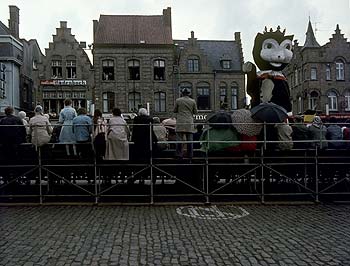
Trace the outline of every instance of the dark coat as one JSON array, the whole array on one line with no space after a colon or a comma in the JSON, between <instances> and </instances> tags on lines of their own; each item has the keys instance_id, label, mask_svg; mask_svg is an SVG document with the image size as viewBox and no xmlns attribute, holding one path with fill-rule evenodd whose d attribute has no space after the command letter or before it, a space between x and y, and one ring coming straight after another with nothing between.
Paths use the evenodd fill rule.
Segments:
<instances>
[{"instance_id":1,"label":"dark coat","mask_svg":"<svg viewBox=\"0 0 350 266\"><path fill-rule=\"evenodd\" d=\"M0 143L5 144L18 144L26 142L26 130L21 119L20 118L13 115L8 115L0 120ZM8 125L10 126L5 126Z\"/></svg>"},{"instance_id":2,"label":"dark coat","mask_svg":"<svg viewBox=\"0 0 350 266\"><path fill-rule=\"evenodd\" d=\"M149 124L152 124L153 120L150 116L141 115L136 117L135 117L133 122L132 137L132 142L134 142L133 151L133 158L142 159L149 159L151 154L150 149L150 128ZM153 148L156 148L157 138L153 130L153 126L151 126Z\"/></svg>"},{"instance_id":3,"label":"dark coat","mask_svg":"<svg viewBox=\"0 0 350 266\"><path fill-rule=\"evenodd\" d=\"M331 125L327 127L327 132L326 136L327 140L335 140L339 141L343 140L343 133L341 127L338 125ZM344 144L343 142L329 142L328 145L329 148L337 149L338 148L343 148Z\"/></svg>"},{"instance_id":4,"label":"dark coat","mask_svg":"<svg viewBox=\"0 0 350 266\"><path fill-rule=\"evenodd\" d=\"M294 148L299 149L304 149L309 147L310 146L308 140L312 139L311 138L311 134L309 130L306 125L305 125L301 123L300 124L296 124L292 125L292 131L293 129L292 136L293 141L305 141L303 142L294 142Z\"/></svg>"}]
</instances>

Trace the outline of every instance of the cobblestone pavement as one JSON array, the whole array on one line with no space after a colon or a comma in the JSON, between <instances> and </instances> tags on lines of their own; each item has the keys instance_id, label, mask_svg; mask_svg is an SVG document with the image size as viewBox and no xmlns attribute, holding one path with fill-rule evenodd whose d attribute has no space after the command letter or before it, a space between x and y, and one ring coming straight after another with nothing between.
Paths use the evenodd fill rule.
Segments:
<instances>
[{"instance_id":1,"label":"cobblestone pavement","mask_svg":"<svg viewBox=\"0 0 350 266\"><path fill-rule=\"evenodd\" d=\"M350 206L323 205L313 206L252 206L226 206L196 207L164 206L54 206L32 207L0 207L0 265L119 265L350 265Z\"/></svg>"}]
</instances>

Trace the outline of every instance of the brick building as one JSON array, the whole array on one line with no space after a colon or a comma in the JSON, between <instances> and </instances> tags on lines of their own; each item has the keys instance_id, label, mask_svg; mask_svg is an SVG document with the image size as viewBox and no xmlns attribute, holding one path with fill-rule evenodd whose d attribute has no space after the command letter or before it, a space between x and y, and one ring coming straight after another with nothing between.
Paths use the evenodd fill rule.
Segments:
<instances>
[{"instance_id":1,"label":"brick building","mask_svg":"<svg viewBox=\"0 0 350 266\"><path fill-rule=\"evenodd\" d=\"M50 113L54 116L59 113L64 106L64 98L71 98L75 108L84 107L89 110L92 97L92 92L94 85L94 78L92 65L84 49L87 46L85 42L78 42L72 34L71 29L67 27L67 21L60 21L60 28L56 28L56 33L53 37L53 42L49 42L49 48L45 48L45 55L40 63L37 64L37 82L38 90L36 96L36 102L42 103L45 113Z\"/></svg>"},{"instance_id":2,"label":"brick building","mask_svg":"<svg viewBox=\"0 0 350 266\"><path fill-rule=\"evenodd\" d=\"M293 114L302 113L308 109L316 110L322 114L336 115L345 114L350 114L350 44L341 32L338 24L336 27L335 32L327 43L321 46L316 39L312 27L311 22L309 22L304 45L300 47L297 41L294 42L294 56L286 71L290 85L293 104Z\"/></svg>"},{"instance_id":3,"label":"brick building","mask_svg":"<svg viewBox=\"0 0 350 266\"><path fill-rule=\"evenodd\" d=\"M199 109L204 114L220 109L221 103L226 103L229 109L241 108L245 106L244 75L241 69L243 58L240 34L236 32L234 41L200 41L194 38L194 32L188 40L172 40L171 8L163 9L163 14L151 16L117 15L101 15L98 21L94 21L93 57L95 73L95 108L101 109L105 113L109 113L114 106L121 108L122 112L136 112L140 106L149 107L151 114L163 118L172 116L175 99L179 96L179 89L186 86L192 90L192 98L196 99Z\"/></svg>"}]
</instances>

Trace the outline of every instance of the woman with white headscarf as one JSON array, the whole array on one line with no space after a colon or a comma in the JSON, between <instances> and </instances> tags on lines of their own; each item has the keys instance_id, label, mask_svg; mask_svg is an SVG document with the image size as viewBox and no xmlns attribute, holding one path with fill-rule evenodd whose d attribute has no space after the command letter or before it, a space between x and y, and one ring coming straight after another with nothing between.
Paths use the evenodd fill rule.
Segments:
<instances>
[{"instance_id":1,"label":"woman with white headscarf","mask_svg":"<svg viewBox=\"0 0 350 266\"><path fill-rule=\"evenodd\" d=\"M50 139L50 135L52 134L52 130L53 130L48 118L42 114L43 110L42 106L39 105L34 108L35 116L30 119L29 124L31 139L32 144L33 144L38 147L42 146L45 144L49 143Z\"/></svg>"}]
</instances>

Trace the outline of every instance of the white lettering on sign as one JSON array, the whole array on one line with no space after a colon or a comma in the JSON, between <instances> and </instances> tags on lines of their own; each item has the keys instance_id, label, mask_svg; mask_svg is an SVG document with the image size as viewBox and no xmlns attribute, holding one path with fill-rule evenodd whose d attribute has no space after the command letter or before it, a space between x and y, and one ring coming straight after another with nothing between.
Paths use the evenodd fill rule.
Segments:
<instances>
[{"instance_id":1,"label":"white lettering on sign","mask_svg":"<svg viewBox=\"0 0 350 266\"><path fill-rule=\"evenodd\" d=\"M207 114L202 114L204 115L193 115L194 119L197 120L206 120L207 116Z\"/></svg>"},{"instance_id":2,"label":"white lettering on sign","mask_svg":"<svg viewBox=\"0 0 350 266\"><path fill-rule=\"evenodd\" d=\"M225 210L220 210L216 205L212 205L214 206L208 207L186 206L177 208L176 211L179 215L187 216L188 217L201 219L212 220L238 219L246 216L250 213L244 209L245 208L231 206L225 207Z\"/></svg>"},{"instance_id":3,"label":"white lettering on sign","mask_svg":"<svg viewBox=\"0 0 350 266\"><path fill-rule=\"evenodd\" d=\"M41 80L40 83L41 85L45 85L62 86L74 86L87 85L87 84L86 80Z\"/></svg>"}]
</instances>

